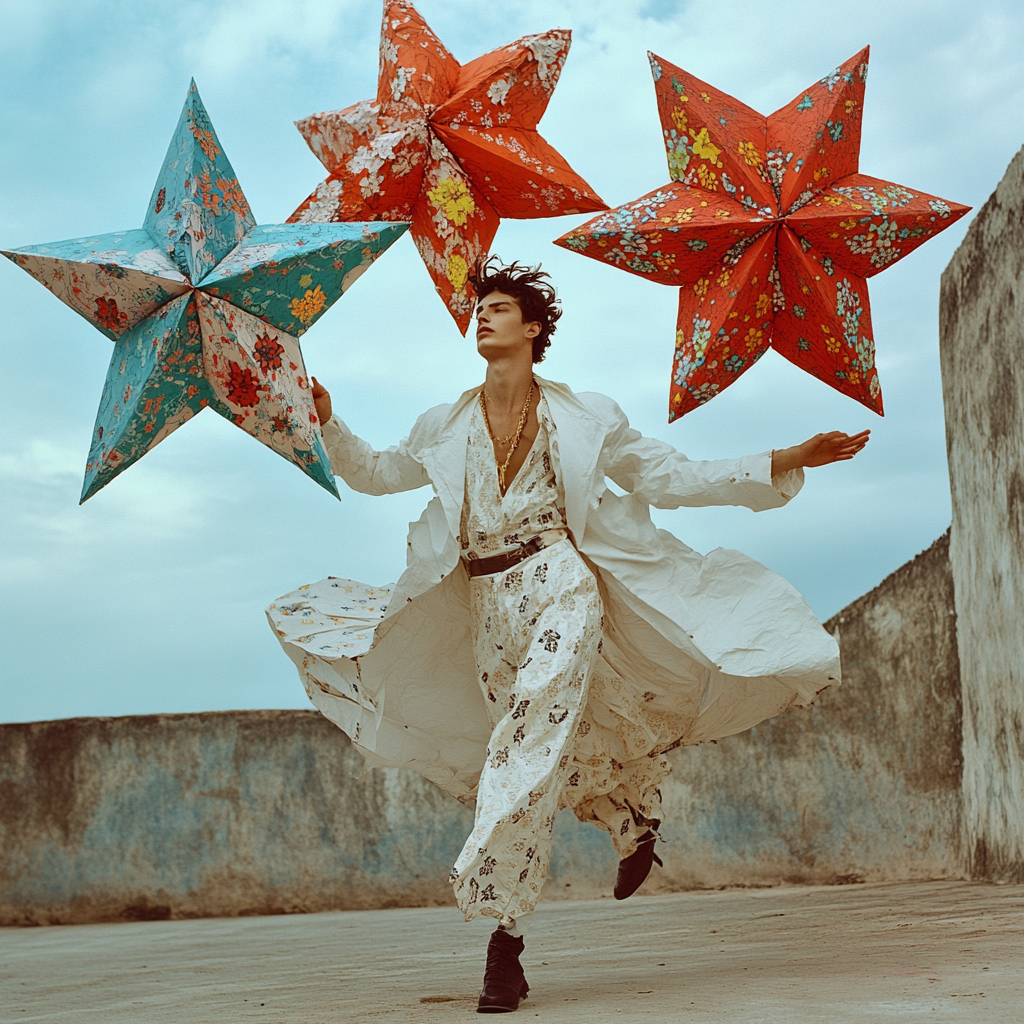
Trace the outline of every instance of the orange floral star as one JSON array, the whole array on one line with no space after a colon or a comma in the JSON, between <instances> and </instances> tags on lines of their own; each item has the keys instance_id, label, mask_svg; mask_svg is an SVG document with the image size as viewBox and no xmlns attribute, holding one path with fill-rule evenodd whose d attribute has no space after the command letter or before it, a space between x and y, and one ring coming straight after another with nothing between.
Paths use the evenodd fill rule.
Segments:
<instances>
[{"instance_id":1,"label":"orange floral star","mask_svg":"<svg viewBox=\"0 0 1024 1024\"><path fill-rule=\"evenodd\" d=\"M412 221L411 233L438 291L463 334L467 330L476 296L468 277L477 259L487 254L501 218L535 218L604 210L607 206L535 130L560 75L570 44L570 32L559 29L523 38L461 66L407 0L385 0L377 97L340 110L312 115L296 124L312 149L331 174L296 210L290 221Z\"/></svg>"},{"instance_id":2,"label":"orange floral star","mask_svg":"<svg viewBox=\"0 0 1024 1024\"><path fill-rule=\"evenodd\" d=\"M650 58L672 182L635 201L602 214L557 240L559 245L655 281L681 287L670 393L669 422L713 398L753 365L769 347L824 382L882 415L883 407L875 360L866 278L880 272L964 215L970 208L858 173L861 116L868 57L867 47L768 118L651 53Z\"/></svg>"}]
</instances>

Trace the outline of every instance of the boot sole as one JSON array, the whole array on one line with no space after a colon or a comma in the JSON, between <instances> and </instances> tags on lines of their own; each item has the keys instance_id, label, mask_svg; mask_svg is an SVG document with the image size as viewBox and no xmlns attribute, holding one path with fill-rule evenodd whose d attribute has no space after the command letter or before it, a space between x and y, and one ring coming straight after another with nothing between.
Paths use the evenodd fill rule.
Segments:
<instances>
[{"instance_id":1,"label":"boot sole","mask_svg":"<svg viewBox=\"0 0 1024 1024\"><path fill-rule=\"evenodd\" d=\"M496 1013L513 1012L517 1011L519 1003L525 1001L528 997L529 988L528 984L524 984L524 986L520 993L519 998L514 1006L504 1006L493 1004L485 1006L478 1005L476 1013Z\"/></svg>"}]
</instances>

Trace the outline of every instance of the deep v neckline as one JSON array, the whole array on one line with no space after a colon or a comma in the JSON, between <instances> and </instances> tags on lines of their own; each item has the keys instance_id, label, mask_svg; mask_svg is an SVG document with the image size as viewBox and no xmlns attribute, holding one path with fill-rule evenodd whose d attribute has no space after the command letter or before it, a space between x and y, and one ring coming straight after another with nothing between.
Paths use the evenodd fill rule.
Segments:
<instances>
[{"instance_id":1,"label":"deep v neckline","mask_svg":"<svg viewBox=\"0 0 1024 1024\"><path fill-rule=\"evenodd\" d=\"M531 442L522 463L509 483L503 494L500 486L500 480L496 456L493 462L493 478L499 499L499 504L503 505L505 498L520 478L522 472L526 469L531 455L540 435L540 424L538 415L538 432ZM488 436L488 441L493 452L493 443Z\"/></svg>"},{"instance_id":2,"label":"deep v neckline","mask_svg":"<svg viewBox=\"0 0 1024 1024\"><path fill-rule=\"evenodd\" d=\"M553 437L550 414L543 399L538 408L539 423L537 435L529 441L529 447L516 476L512 478L505 493L501 493L493 445L486 430L479 409L475 414L467 451L466 486L460 523L460 542L464 551L472 552L473 557L483 557L518 547L533 535L564 524L561 495L549 456Z\"/></svg>"},{"instance_id":3,"label":"deep v neckline","mask_svg":"<svg viewBox=\"0 0 1024 1024\"><path fill-rule=\"evenodd\" d=\"M501 491L496 454L493 460L493 478L499 501L499 506L504 507L504 500L524 471L528 466L530 458L540 436L542 430L547 430L542 418L542 403L546 404L544 396L538 384L537 386L537 400L535 408L538 426L537 433L530 443L522 463L509 483L504 493ZM493 442L484 424L484 430L492 455L494 451Z\"/></svg>"}]
</instances>

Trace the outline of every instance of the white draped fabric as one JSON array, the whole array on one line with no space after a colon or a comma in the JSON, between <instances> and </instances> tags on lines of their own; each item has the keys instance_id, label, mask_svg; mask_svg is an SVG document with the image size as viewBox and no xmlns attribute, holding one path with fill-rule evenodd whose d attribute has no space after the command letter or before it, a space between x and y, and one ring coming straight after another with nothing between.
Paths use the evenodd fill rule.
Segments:
<instances>
[{"instance_id":1,"label":"white draped fabric","mask_svg":"<svg viewBox=\"0 0 1024 1024\"><path fill-rule=\"evenodd\" d=\"M691 461L664 442L639 435L613 400L598 394L576 394L563 385L540 379L552 428L551 453L571 540L596 578L605 612L597 673L603 673L601 716L611 723L632 705L642 706L652 754L741 732L793 705L804 705L841 678L838 647L791 584L740 552L718 548L703 557L651 522L649 508L733 504L759 511L784 506L802 486L802 470L772 477L770 452L732 460ZM460 558L460 526L464 504L468 440L479 387L420 416L408 438L396 447L377 452L335 418L323 428L333 471L355 489L376 495L432 485L435 495L408 534L408 567L396 585L378 588L331 577L281 598L267 609L271 626L297 667L313 704L348 734L369 763L411 768L462 800L474 799L491 729L477 677L470 625L469 579ZM613 494L605 480L612 480L627 494Z\"/></svg>"}]
</instances>

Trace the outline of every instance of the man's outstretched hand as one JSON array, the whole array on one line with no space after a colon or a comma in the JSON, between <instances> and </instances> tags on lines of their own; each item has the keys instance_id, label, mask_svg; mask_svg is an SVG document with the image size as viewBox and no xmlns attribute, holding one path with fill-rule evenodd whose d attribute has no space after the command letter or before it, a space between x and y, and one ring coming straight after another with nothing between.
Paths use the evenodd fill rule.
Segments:
<instances>
[{"instance_id":1,"label":"man's outstretched hand","mask_svg":"<svg viewBox=\"0 0 1024 1024\"><path fill-rule=\"evenodd\" d=\"M317 414L321 427L326 424L332 415L332 407L331 398L329 392L317 380L314 375L312 378L312 394Z\"/></svg>"},{"instance_id":2,"label":"man's outstretched hand","mask_svg":"<svg viewBox=\"0 0 1024 1024\"><path fill-rule=\"evenodd\" d=\"M809 468L852 459L868 442L870 430L866 430L854 435L848 435L839 431L817 434L800 445L785 449L775 450L772 454L772 472L773 476L801 467Z\"/></svg>"}]
</instances>

